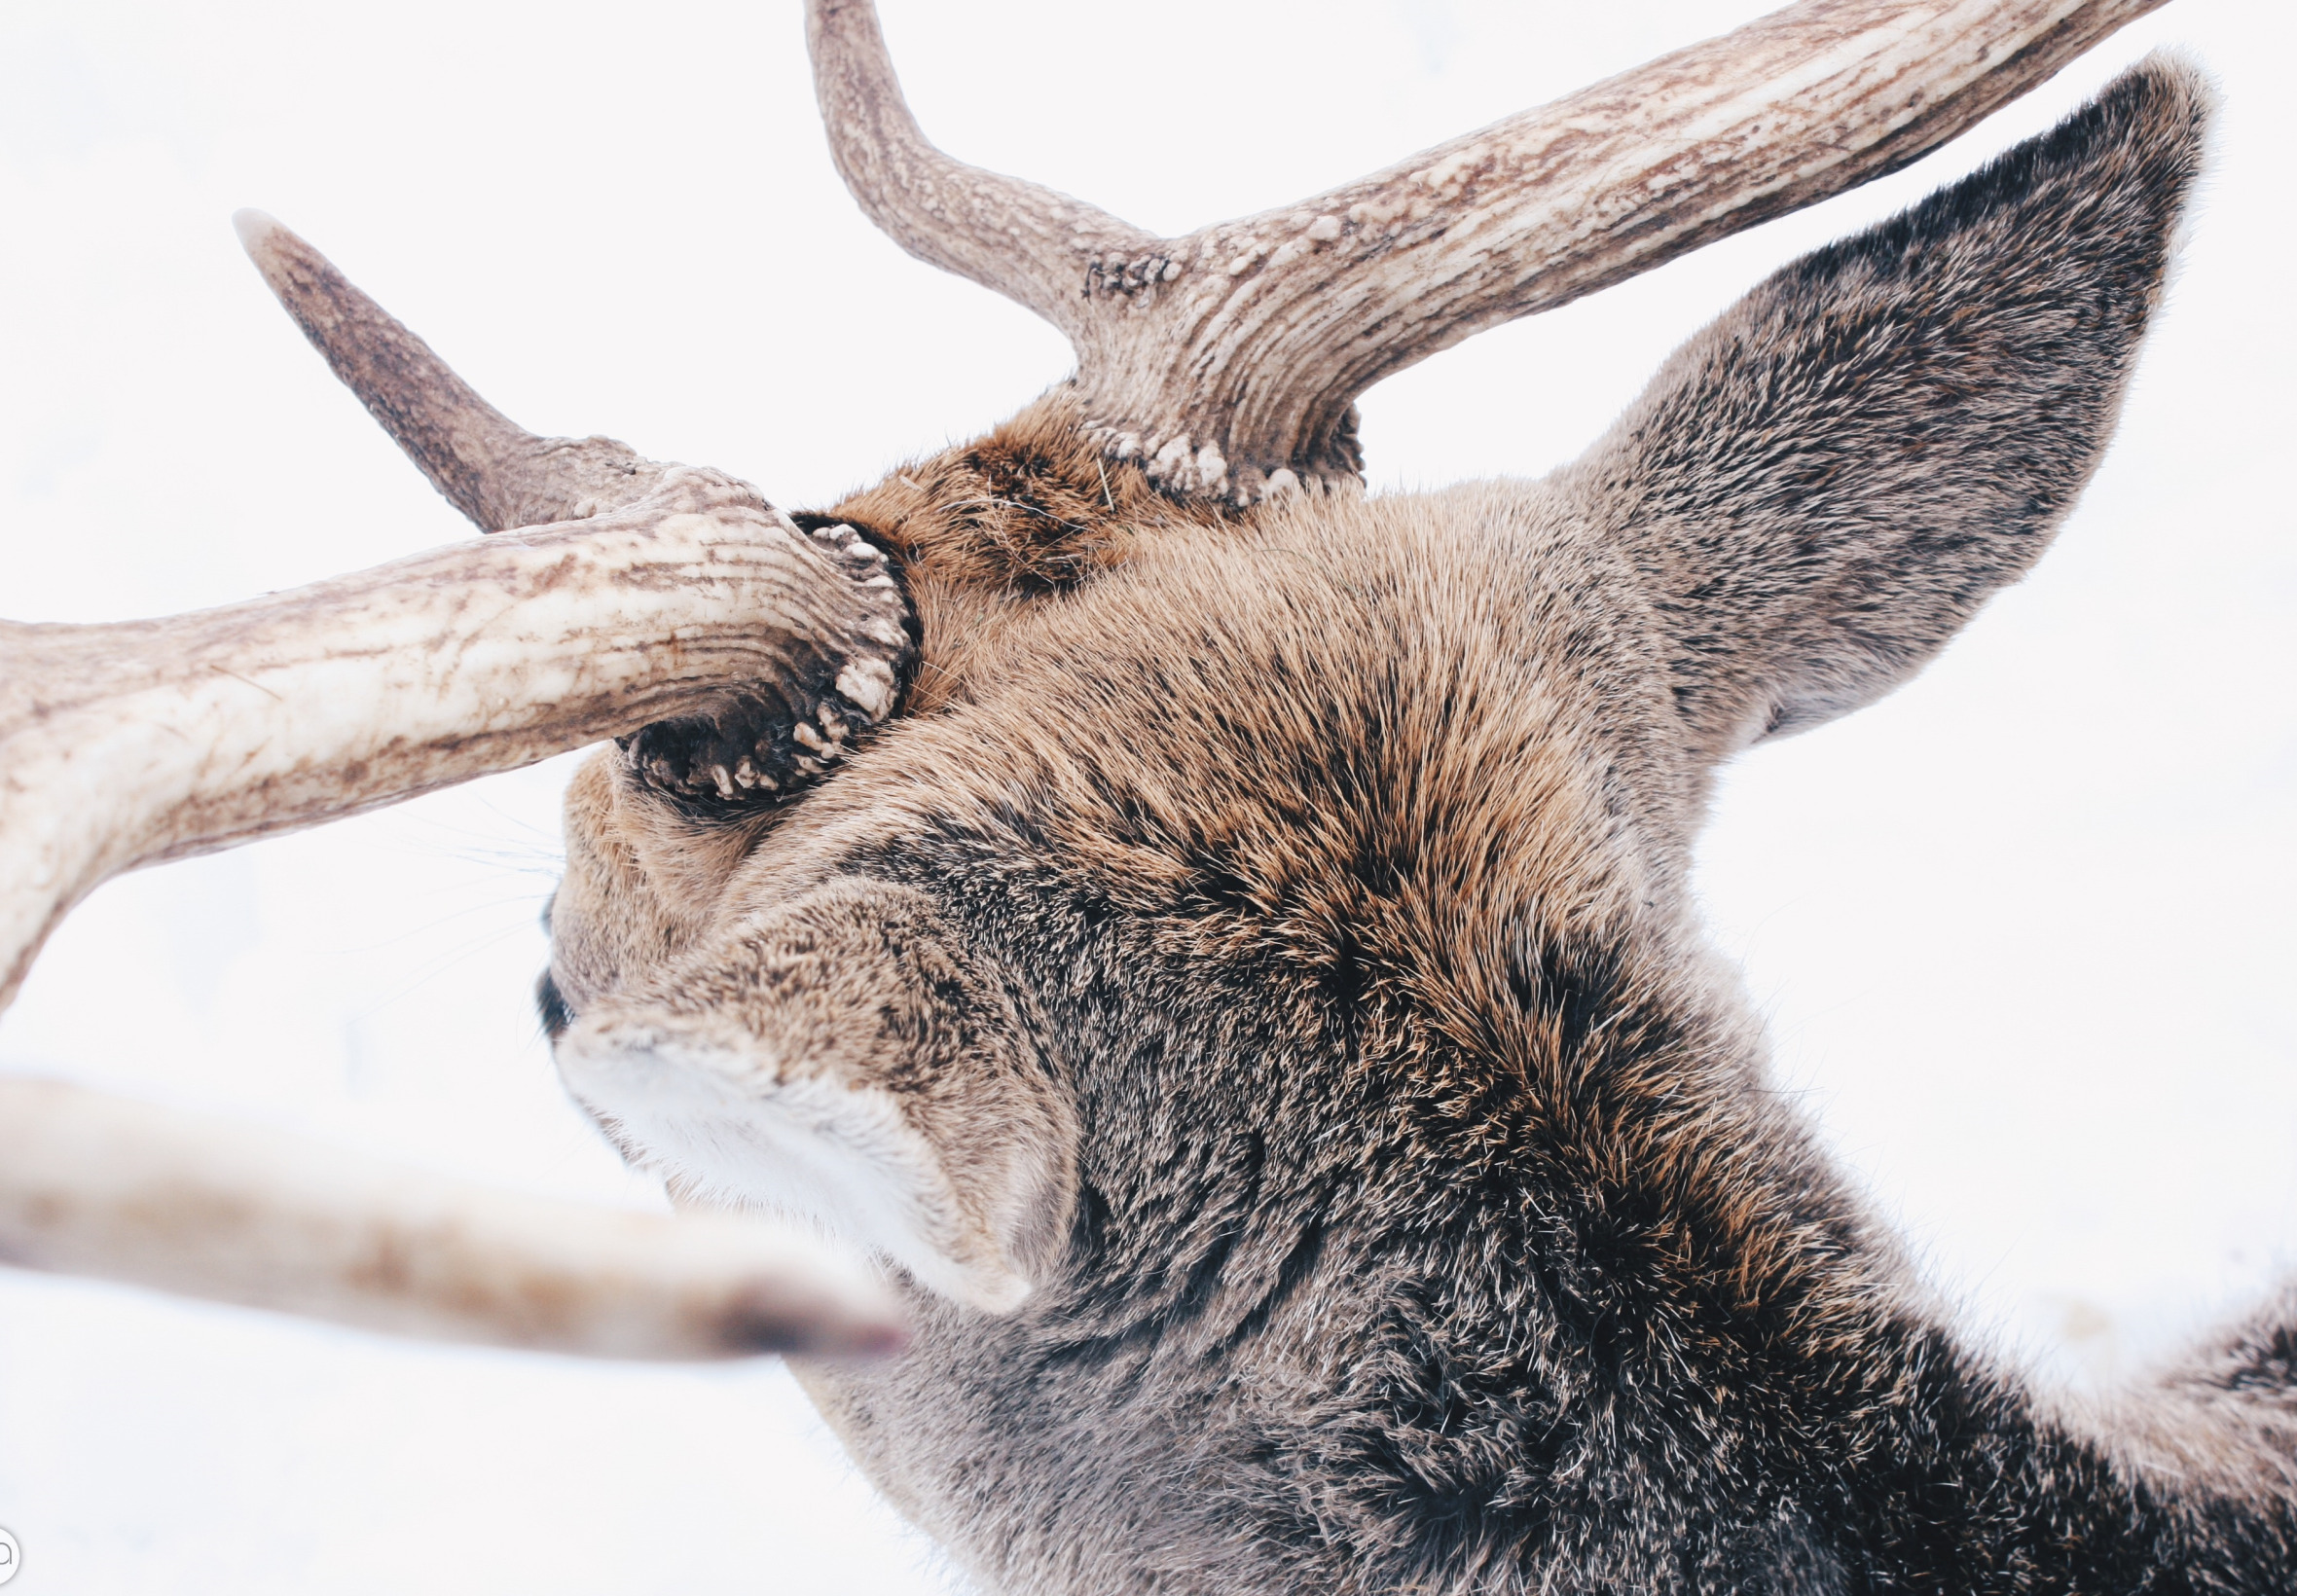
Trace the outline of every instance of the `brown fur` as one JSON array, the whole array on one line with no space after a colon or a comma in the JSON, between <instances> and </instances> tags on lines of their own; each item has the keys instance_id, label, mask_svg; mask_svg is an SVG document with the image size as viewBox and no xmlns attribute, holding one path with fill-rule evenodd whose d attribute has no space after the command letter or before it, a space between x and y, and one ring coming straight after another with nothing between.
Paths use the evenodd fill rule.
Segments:
<instances>
[{"instance_id":1,"label":"brown fur","mask_svg":"<svg viewBox=\"0 0 2297 1596\"><path fill-rule=\"evenodd\" d=\"M889 1366L812 1368L808 1384L869 1473L991 1588L1017 1591L2042 1591L2284 1589L2292 1567L2286 1305L2229 1342L2116 1432L2047 1410L1953 1338L1791 1110L1762 1089L1758 1028L1698 941L1685 873L1713 768L1747 743L1849 709L1905 678L2040 552L2102 449L2197 163L2204 95L2185 73L2152 64L2060 129L1897 221L1787 269L1680 353L1608 439L1557 478L1379 498L1306 490L1245 512L1176 503L1092 449L1059 390L983 441L909 468L829 511L893 552L921 623L922 667L902 719L805 800L766 819L708 820L649 793L609 756L576 782L554 935L568 1081L635 1157L721 1201L795 1201L879 1246L915 1280L916 1346ZM789 1199L774 1159L794 1144L829 1184Z\"/></svg>"}]
</instances>

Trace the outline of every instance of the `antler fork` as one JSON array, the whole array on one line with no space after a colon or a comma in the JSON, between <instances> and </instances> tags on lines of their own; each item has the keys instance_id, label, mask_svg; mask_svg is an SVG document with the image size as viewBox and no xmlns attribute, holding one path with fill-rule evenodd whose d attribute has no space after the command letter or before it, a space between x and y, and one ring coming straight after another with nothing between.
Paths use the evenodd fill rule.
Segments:
<instances>
[{"instance_id":1,"label":"antler fork","mask_svg":"<svg viewBox=\"0 0 2297 1596\"><path fill-rule=\"evenodd\" d=\"M870 0L809 0L817 89L836 163L862 209L906 251L1022 303L1069 335L1077 351L1076 394L1110 453L1138 459L1168 490L1250 502L1301 479L1353 479L1361 469L1353 402L1369 385L1489 326L1563 305L1708 242L1904 166L2044 80L2100 39L2165 0L1809 0L1298 202L1164 239L1041 186L957 163L926 140L902 98Z\"/></svg>"}]
</instances>

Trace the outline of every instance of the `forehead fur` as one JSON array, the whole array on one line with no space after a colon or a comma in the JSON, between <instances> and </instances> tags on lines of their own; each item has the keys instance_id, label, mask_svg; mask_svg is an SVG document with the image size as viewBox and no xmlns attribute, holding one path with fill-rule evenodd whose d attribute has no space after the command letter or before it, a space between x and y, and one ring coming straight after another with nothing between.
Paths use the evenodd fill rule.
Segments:
<instances>
[{"instance_id":1,"label":"forehead fur","mask_svg":"<svg viewBox=\"0 0 2297 1596\"><path fill-rule=\"evenodd\" d=\"M1644 861L1670 858L1689 779L1667 752L1669 707L1629 572L1565 506L1527 499L1516 487L1374 500L1350 493L1311 494L1223 524L1161 526L1151 537L1102 518L1095 536L1130 542L1127 562L1087 586L1039 595L1024 608L959 595L994 612L944 667L928 630L927 670L941 671L935 710L901 723L767 847L774 858L837 852L840 839L872 846L903 828L1027 828L1017 840L1067 862L1134 913L1245 912L1259 924L1337 926L1395 892L1429 901L1396 911L1421 917L1539 895L1558 914L1604 913L1649 892Z\"/></svg>"}]
</instances>

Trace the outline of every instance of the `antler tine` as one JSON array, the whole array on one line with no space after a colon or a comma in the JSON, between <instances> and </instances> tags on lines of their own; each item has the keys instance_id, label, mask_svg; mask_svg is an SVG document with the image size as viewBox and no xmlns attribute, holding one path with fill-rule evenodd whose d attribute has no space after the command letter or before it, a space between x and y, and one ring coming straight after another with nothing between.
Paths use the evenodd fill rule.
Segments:
<instances>
[{"instance_id":1,"label":"antler tine","mask_svg":"<svg viewBox=\"0 0 2297 1596\"><path fill-rule=\"evenodd\" d=\"M913 256L1012 298L1076 339L1088 331L1089 313L1081 302L1093 264L1121 263L1154 254L1156 237L1088 204L1029 182L955 162L926 139L906 104L870 0L810 0L808 37L832 161L863 210L877 226Z\"/></svg>"},{"instance_id":2,"label":"antler tine","mask_svg":"<svg viewBox=\"0 0 2297 1596\"><path fill-rule=\"evenodd\" d=\"M1013 295L1069 330L1080 355L1076 386L1090 428L1116 457L1138 457L1168 490L1251 501L1301 478L1351 480L1360 471L1352 403L1370 384L1486 327L1566 303L1738 230L1828 197L1912 162L2049 77L2078 54L2165 0L1809 0L1290 207L1206 228L1176 241L1112 235L1063 250L1053 236L1057 196L952 164L923 142L900 103L867 0L812 0L818 72L833 148L863 207L912 252ZM908 184L911 201L890 222L882 178L851 152L891 147L932 168L963 203L939 202L932 178ZM1026 199L1020 223L991 209L1011 194ZM1020 273L1046 304L1008 285Z\"/></svg>"},{"instance_id":3,"label":"antler tine","mask_svg":"<svg viewBox=\"0 0 2297 1596\"><path fill-rule=\"evenodd\" d=\"M264 212L247 208L233 217L243 246L279 301L336 374L451 503L486 531L585 518L632 501L658 482L662 468L616 440L545 438L529 432L495 410L451 370L425 343L361 291L310 243Z\"/></svg>"}]
</instances>

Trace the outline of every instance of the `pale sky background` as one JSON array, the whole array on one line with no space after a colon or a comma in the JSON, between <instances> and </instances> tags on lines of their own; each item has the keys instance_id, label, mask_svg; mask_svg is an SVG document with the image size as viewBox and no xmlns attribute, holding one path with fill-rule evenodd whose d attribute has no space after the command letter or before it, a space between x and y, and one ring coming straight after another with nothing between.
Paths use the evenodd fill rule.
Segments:
<instances>
[{"instance_id":1,"label":"pale sky background","mask_svg":"<svg viewBox=\"0 0 2297 1596\"><path fill-rule=\"evenodd\" d=\"M1578 452L1676 343L1778 262L1903 204L2053 119L2148 47L2186 45L2224 85L2217 162L2113 452L2057 550L1919 680L1878 708L1747 758L1726 784L1700 864L1708 911L1771 1025L1778 1076L1903 1226L1968 1327L2051 1379L2093 1384L2143 1366L2297 1263L2297 538L2288 502L2293 12L2254 0L2178 0L1920 166L1547 317L1483 336L1377 388L1363 405L1371 475L1382 488L1542 471ZM611 431L656 455L729 468L800 508L1000 418L1068 369L1059 336L987 293L912 262L867 227L838 185L816 127L795 0L344 5L7 0L0 31L0 614L26 621L117 619L230 601L469 535L306 347L237 249L229 213L259 204L307 235L509 413L539 431ZM0 1519L24 1544L23 1596L927 1592L954 1587L854 1474L776 1364L659 1370L426 1347L0 1270ZM0 1070L55 1074L290 1126L510 1185L616 1202L654 1203L560 1098L529 1006L564 760L343 825L117 882L66 924L0 1030ZM1013 0L886 0L887 30L924 126L953 153L1077 193L1167 233L1291 200L1757 14L1761 3L1174 0L1149 8Z\"/></svg>"}]
</instances>

